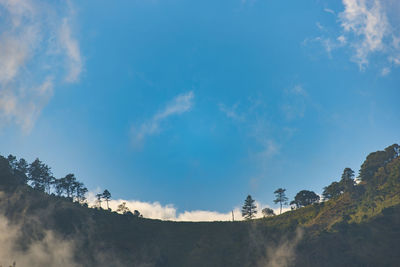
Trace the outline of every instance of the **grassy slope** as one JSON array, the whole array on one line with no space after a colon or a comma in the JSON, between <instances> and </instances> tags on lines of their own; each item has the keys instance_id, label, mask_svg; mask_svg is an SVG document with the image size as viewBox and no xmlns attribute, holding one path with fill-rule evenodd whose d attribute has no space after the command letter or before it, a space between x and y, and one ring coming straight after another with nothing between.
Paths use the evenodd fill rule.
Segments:
<instances>
[{"instance_id":1,"label":"grassy slope","mask_svg":"<svg viewBox=\"0 0 400 267\"><path fill-rule=\"evenodd\" d=\"M28 240L36 240L42 238L44 230L53 230L63 238L75 240L77 260L85 266L249 266L257 266L262 258L264 266L273 257L267 253L282 245L283 240L293 242L296 230L301 227L305 233L296 250L296 259L292 264L296 266L396 266L400 259L400 173L400 157L375 173L374 183L358 185L355 193L342 195L336 199L303 208L274 217L247 222L223 222L201 223L168 222L130 217L102 210L89 209L61 198L38 192L25 185L18 185L11 183L17 178L5 168L0 168L1 191L5 192L0 198L0 209L14 224L21 224L24 235L24 245L29 244Z\"/></svg>"}]
</instances>

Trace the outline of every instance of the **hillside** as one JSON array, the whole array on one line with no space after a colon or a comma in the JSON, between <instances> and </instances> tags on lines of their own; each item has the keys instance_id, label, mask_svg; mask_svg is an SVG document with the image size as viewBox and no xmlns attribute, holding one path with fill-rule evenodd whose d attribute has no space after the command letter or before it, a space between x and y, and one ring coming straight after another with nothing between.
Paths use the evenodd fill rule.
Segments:
<instances>
[{"instance_id":1,"label":"hillside","mask_svg":"<svg viewBox=\"0 0 400 267\"><path fill-rule=\"evenodd\" d=\"M400 247L396 245L400 242L400 158L397 144L382 151L371 153L361 167L360 175L361 181L350 190L324 202L317 203L276 216L249 221L233 222L206 222L200 223L161 221L124 215L105 210L89 208L67 198L46 194L27 185L23 174L13 171L6 158L0 157L0 213L2 217L0 228L0 242L4 245L0 254L0 265L10 265L15 260L17 266L110 266L371 266L397 266L400 261Z\"/></svg>"}]
</instances>

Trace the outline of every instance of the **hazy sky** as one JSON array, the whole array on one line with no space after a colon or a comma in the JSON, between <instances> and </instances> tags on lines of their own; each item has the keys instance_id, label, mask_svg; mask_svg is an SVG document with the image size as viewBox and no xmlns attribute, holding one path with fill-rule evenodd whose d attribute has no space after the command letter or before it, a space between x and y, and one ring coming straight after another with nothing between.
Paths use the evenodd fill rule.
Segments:
<instances>
[{"instance_id":1,"label":"hazy sky","mask_svg":"<svg viewBox=\"0 0 400 267\"><path fill-rule=\"evenodd\" d=\"M259 202L273 207L273 190L283 186L291 199L299 190L308 189L321 193L323 187L340 177L343 168L350 167L357 171L366 154L400 141L400 33L400 2L384 0L232 0L228 1L138 0L92 0L78 1L0 0L0 145L3 156L11 153L31 161L37 156L51 167L58 178L72 172L93 191L107 188L115 198L174 205L178 212L197 210L211 210L224 213L241 204L249 193Z\"/></svg>"}]
</instances>

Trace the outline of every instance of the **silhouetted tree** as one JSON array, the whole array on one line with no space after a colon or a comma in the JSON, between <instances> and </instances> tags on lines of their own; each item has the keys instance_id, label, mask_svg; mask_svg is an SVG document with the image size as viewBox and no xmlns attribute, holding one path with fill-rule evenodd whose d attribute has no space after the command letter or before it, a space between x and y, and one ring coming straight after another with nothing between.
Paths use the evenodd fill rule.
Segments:
<instances>
[{"instance_id":1,"label":"silhouetted tree","mask_svg":"<svg viewBox=\"0 0 400 267\"><path fill-rule=\"evenodd\" d=\"M82 182L76 182L75 185L75 192L77 201L82 204L83 203L85 202L86 198L86 194L88 191L88 190L84 185Z\"/></svg>"},{"instance_id":2,"label":"silhouetted tree","mask_svg":"<svg viewBox=\"0 0 400 267\"><path fill-rule=\"evenodd\" d=\"M249 194L246 199L242 208L242 215L246 220L250 220L255 217L255 216L257 213L255 202Z\"/></svg>"},{"instance_id":3,"label":"silhouetted tree","mask_svg":"<svg viewBox=\"0 0 400 267\"><path fill-rule=\"evenodd\" d=\"M268 208L264 208L262 211L263 216L266 217L274 216L275 214L273 210L273 209L266 207Z\"/></svg>"},{"instance_id":4,"label":"silhouetted tree","mask_svg":"<svg viewBox=\"0 0 400 267\"><path fill-rule=\"evenodd\" d=\"M21 173L25 175L27 174L29 165L25 159L21 158L18 162L16 166L16 170L17 170Z\"/></svg>"},{"instance_id":5,"label":"silhouetted tree","mask_svg":"<svg viewBox=\"0 0 400 267\"><path fill-rule=\"evenodd\" d=\"M56 184L55 186L57 195L61 196L63 195L67 197L72 199L76 190L78 183L74 174L68 174L63 178L57 179L55 183Z\"/></svg>"},{"instance_id":6,"label":"silhouetted tree","mask_svg":"<svg viewBox=\"0 0 400 267\"><path fill-rule=\"evenodd\" d=\"M275 204L279 203L280 205L280 213L281 215L283 205L287 205L288 198L287 198L285 193L286 189L280 188L274 192L275 196L274 204L275 202Z\"/></svg>"},{"instance_id":7,"label":"silhouetted tree","mask_svg":"<svg viewBox=\"0 0 400 267\"><path fill-rule=\"evenodd\" d=\"M107 204L107 209L109 209L109 201L111 198L111 194L106 188L102 194L102 196L105 200Z\"/></svg>"},{"instance_id":8,"label":"silhouetted tree","mask_svg":"<svg viewBox=\"0 0 400 267\"><path fill-rule=\"evenodd\" d=\"M17 161L16 157L10 154L7 158L7 160L8 162L12 173L16 175L15 178L18 183L25 184L27 183L27 177L28 163L23 159L19 159L21 160Z\"/></svg>"},{"instance_id":9,"label":"silhouetted tree","mask_svg":"<svg viewBox=\"0 0 400 267\"><path fill-rule=\"evenodd\" d=\"M10 154L11 155L8 155L7 159L12 170L14 171L16 170L18 161L17 161L16 157Z\"/></svg>"},{"instance_id":10,"label":"silhouetted tree","mask_svg":"<svg viewBox=\"0 0 400 267\"><path fill-rule=\"evenodd\" d=\"M59 179L55 179L53 183L55 190L57 196L62 196L64 192L63 178Z\"/></svg>"},{"instance_id":11,"label":"silhouetted tree","mask_svg":"<svg viewBox=\"0 0 400 267\"><path fill-rule=\"evenodd\" d=\"M28 170L28 179L31 183L33 188L41 191L45 191L50 194L50 186L52 185L54 178L52 175L50 167L43 163L37 158L36 160L29 165Z\"/></svg>"},{"instance_id":12,"label":"silhouetted tree","mask_svg":"<svg viewBox=\"0 0 400 267\"><path fill-rule=\"evenodd\" d=\"M298 192L295 197L293 201L289 204L295 204L297 208L304 207L302 206L307 206L314 203L319 202L320 198L315 192L306 190L301 190L303 191Z\"/></svg>"}]
</instances>

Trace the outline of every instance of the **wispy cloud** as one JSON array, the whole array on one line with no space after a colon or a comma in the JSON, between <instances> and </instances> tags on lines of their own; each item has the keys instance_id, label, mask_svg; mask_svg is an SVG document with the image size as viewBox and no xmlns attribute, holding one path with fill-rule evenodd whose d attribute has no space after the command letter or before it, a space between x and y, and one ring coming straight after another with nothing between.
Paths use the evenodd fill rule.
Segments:
<instances>
[{"instance_id":1,"label":"wispy cloud","mask_svg":"<svg viewBox=\"0 0 400 267\"><path fill-rule=\"evenodd\" d=\"M386 45L385 40L386 37L390 37L393 33L390 26L387 15L384 8L385 3L390 1L368 0L343 0L343 4L346 9L338 15L341 21L341 25L346 33L352 34L356 37L353 41L352 44L355 50L355 54L353 60L358 63L361 69L365 67L368 63L368 56L374 52L383 51Z\"/></svg>"},{"instance_id":2,"label":"wispy cloud","mask_svg":"<svg viewBox=\"0 0 400 267\"><path fill-rule=\"evenodd\" d=\"M155 114L152 118L143 123L137 127L133 126L131 128L132 141L135 146L139 146L142 145L146 137L157 134L161 131L160 127L163 121L172 116L179 115L184 113L190 111L194 104L194 93L195 92L191 91L184 94L181 94L177 96L160 111Z\"/></svg>"},{"instance_id":3,"label":"wispy cloud","mask_svg":"<svg viewBox=\"0 0 400 267\"><path fill-rule=\"evenodd\" d=\"M220 103L218 106L220 111L237 126L247 140L248 146L248 158L251 159L252 163L263 167L267 166L270 160L280 152L281 144L276 141L276 136L274 136L273 125L267 118L270 116L266 113L267 107L262 100L249 98L249 102L245 102L240 105L237 103L232 106L225 105ZM300 94L306 93L299 90L295 93Z\"/></svg>"},{"instance_id":4,"label":"wispy cloud","mask_svg":"<svg viewBox=\"0 0 400 267\"><path fill-rule=\"evenodd\" d=\"M390 68L386 67L384 67L381 72L381 76L386 76L390 74L391 70Z\"/></svg>"},{"instance_id":5,"label":"wispy cloud","mask_svg":"<svg viewBox=\"0 0 400 267\"><path fill-rule=\"evenodd\" d=\"M335 11L331 9L327 8L324 8L324 11L328 13L335 14Z\"/></svg>"},{"instance_id":6,"label":"wispy cloud","mask_svg":"<svg viewBox=\"0 0 400 267\"><path fill-rule=\"evenodd\" d=\"M67 3L65 9L39 0L0 0L0 8L3 12L0 21L0 127L12 122L19 125L26 134L32 129L37 118L51 97L55 84L63 74L59 69L67 69L67 81L72 82L77 80L82 70L82 62L78 43L72 36L70 25L71 16ZM59 62L64 60L67 62L67 66L60 66Z\"/></svg>"},{"instance_id":7,"label":"wispy cloud","mask_svg":"<svg viewBox=\"0 0 400 267\"><path fill-rule=\"evenodd\" d=\"M351 60L358 64L360 70L365 70L370 64L371 59L376 55L387 60L382 60L376 61L376 64L383 64L381 75L385 76L389 74L392 67L398 66L400 61L400 32L398 14L400 11L400 2L388 0L342 0L344 11L337 13L329 9L323 9L327 12L337 16L340 27L339 33L330 33L330 36L320 36L315 38L307 39L306 42L313 41L321 43L330 57L332 51L339 48L346 48L352 51Z\"/></svg>"},{"instance_id":8,"label":"wispy cloud","mask_svg":"<svg viewBox=\"0 0 400 267\"><path fill-rule=\"evenodd\" d=\"M60 41L62 46L65 50L67 56L66 59L68 71L66 78L67 82L77 82L82 71L82 60L80 52L79 45L77 40L73 38L71 28L69 21L69 18L64 18L60 31Z\"/></svg>"}]
</instances>

